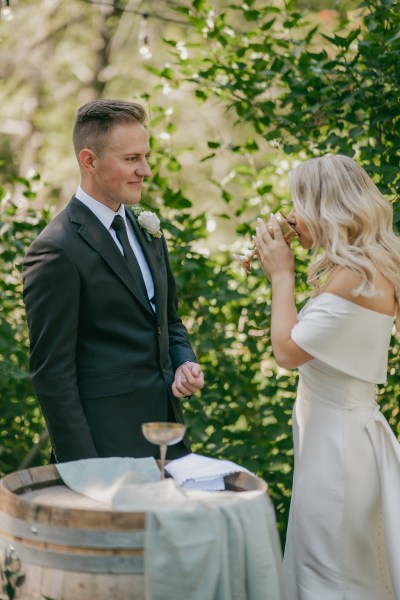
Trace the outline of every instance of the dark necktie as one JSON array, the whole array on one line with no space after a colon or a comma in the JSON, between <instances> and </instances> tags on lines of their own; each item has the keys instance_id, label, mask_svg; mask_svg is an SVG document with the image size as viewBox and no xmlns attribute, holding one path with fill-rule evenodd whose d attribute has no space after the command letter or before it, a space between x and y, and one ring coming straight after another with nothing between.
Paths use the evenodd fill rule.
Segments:
<instances>
[{"instance_id":1,"label":"dark necktie","mask_svg":"<svg viewBox=\"0 0 400 600\"><path fill-rule=\"evenodd\" d=\"M136 281L140 286L147 300L148 300L148 296L147 291L141 270L134 252L129 242L125 222L122 216L116 214L110 227L115 230L117 238L123 248L124 256Z\"/></svg>"}]
</instances>

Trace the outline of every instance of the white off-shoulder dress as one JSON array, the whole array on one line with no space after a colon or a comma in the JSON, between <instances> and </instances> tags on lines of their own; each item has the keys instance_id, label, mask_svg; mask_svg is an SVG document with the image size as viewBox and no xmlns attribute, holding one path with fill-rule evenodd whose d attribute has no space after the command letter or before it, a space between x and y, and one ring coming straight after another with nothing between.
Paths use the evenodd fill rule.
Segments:
<instances>
[{"instance_id":1,"label":"white off-shoulder dress","mask_svg":"<svg viewBox=\"0 0 400 600\"><path fill-rule=\"evenodd\" d=\"M289 600L400 600L400 445L375 401L375 385L386 381L388 353L393 323L392 317L365 308L332 293L321 293L310 300L302 310L291 336L295 343L314 358L299 368L298 392L293 412L293 426L295 461L293 489L284 559L284 569Z\"/></svg>"}]
</instances>

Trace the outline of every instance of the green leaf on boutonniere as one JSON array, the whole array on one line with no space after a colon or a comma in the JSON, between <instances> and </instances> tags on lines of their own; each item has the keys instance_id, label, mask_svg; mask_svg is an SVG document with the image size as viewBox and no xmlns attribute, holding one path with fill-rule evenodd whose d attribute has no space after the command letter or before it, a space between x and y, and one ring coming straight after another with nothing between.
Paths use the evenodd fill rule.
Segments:
<instances>
[{"instance_id":1,"label":"green leaf on boutonniere","mask_svg":"<svg viewBox=\"0 0 400 600\"><path fill-rule=\"evenodd\" d=\"M160 221L157 215L153 212L144 210L143 208L137 205L132 208L134 214L137 219L139 225L143 231L145 236L148 243L152 242L151 236L155 237L160 238L162 235L160 227Z\"/></svg>"}]
</instances>

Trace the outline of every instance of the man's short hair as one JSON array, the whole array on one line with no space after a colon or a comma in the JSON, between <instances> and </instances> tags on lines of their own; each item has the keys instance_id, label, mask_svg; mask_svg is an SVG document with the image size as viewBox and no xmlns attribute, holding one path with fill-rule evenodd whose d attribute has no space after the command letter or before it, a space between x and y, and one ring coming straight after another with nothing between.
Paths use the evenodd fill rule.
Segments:
<instances>
[{"instance_id":1,"label":"man's short hair","mask_svg":"<svg viewBox=\"0 0 400 600\"><path fill-rule=\"evenodd\" d=\"M73 142L76 155L78 158L80 151L84 148L89 148L99 157L102 153L107 141L108 136L115 125L123 123L133 123L144 124L148 115L142 105L133 102L111 99L97 99L82 106L78 109L73 130Z\"/></svg>"}]
</instances>

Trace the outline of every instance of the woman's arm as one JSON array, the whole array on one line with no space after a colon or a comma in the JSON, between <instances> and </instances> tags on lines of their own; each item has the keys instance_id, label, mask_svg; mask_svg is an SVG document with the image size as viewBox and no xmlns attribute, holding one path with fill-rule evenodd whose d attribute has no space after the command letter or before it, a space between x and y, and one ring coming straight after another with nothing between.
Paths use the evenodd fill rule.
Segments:
<instances>
[{"instance_id":1,"label":"woman's arm","mask_svg":"<svg viewBox=\"0 0 400 600\"><path fill-rule=\"evenodd\" d=\"M293 369L314 358L296 345L291 338L291 330L297 322L297 313L294 298L294 259L291 249L285 241L278 223L273 216L270 221L274 232L274 240L260 218L256 231L256 245L262 270L271 283L272 291L271 339L274 356L278 365L284 368Z\"/></svg>"}]
</instances>

